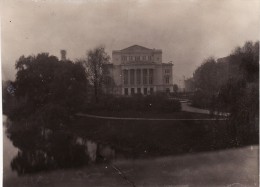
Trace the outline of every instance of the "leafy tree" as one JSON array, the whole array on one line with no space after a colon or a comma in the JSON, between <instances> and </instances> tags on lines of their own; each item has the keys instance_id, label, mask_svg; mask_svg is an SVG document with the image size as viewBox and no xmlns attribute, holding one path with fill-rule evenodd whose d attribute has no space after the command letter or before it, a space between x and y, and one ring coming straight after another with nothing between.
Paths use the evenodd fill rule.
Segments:
<instances>
[{"instance_id":1,"label":"leafy tree","mask_svg":"<svg viewBox=\"0 0 260 187\"><path fill-rule=\"evenodd\" d=\"M60 61L54 56L50 56L46 53L43 53L36 56L23 57L25 56L20 57L16 63L16 67L17 71L16 78L14 82L15 90L15 97L23 103L28 115L37 111L44 107L45 105L52 104L59 105L65 108L71 113L72 113L79 109L79 107L84 99L86 92L87 85L87 81L84 68L81 64L77 63L75 64L70 61Z\"/></svg>"},{"instance_id":2,"label":"leafy tree","mask_svg":"<svg viewBox=\"0 0 260 187\"><path fill-rule=\"evenodd\" d=\"M20 151L12 163L12 167L20 172L28 172L46 169L44 165L49 164L48 168L52 168L52 166L67 167L74 166L75 163L85 163L87 159L82 157L84 155L84 148L75 141L75 135L69 131L74 114L80 109L84 102L88 85L85 69L80 63L74 63L68 60L63 61L59 61L57 57L44 53L33 56L21 56L16 63L17 72L15 81L12 84L14 88L14 96L17 101L15 107L10 113L9 118L13 121L7 125L7 136L11 139L13 143ZM20 170L25 164L27 168Z\"/></svg>"},{"instance_id":3,"label":"leafy tree","mask_svg":"<svg viewBox=\"0 0 260 187\"><path fill-rule=\"evenodd\" d=\"M236 139L236 144L245 143L251 139L257 134L254 132L258 131L259 107L259 42L254 43L250 42L246 42L242 48L236 48L235 52L231 54L229 59L230 67L230 74L229 79L220 89L217 102L221 111L225 110L230 113L230 122L233 126L232 130Z\"/></svg>"},{"instance_id":4,"label":"leafy tree","mask_svg":"<svg viewBox=\"0 0 260 187\"><path fill-rule=\"evenodd\" d=\"M217 86L218 79L217 78L217 64L216 60L212 57L211 57L207 59L206 59L202 65L198 68L195 71L193 76L196 86L197 89L200 89L207 93L210 92L212 93L218 89Z\"/></svg>"},{"instance_id":5,"label":"leafy tree","mask_svg":"<svg viewBox=\"0 0 260 187\"><path fill-rule=\"evenodd\" d=\"M197 106L206 107L214 111L217 110L221 112L226 112L230 113L230 123L231 131L236 139L235 143L239 143L249 141L252 136L250 133L256 133L259 116L259 111L258 107L259 99L258 95L259 91L259 42L246 41L243 47L236 47L234 51L228 56L217 61L212 58L207 59L199 68L197 68L194 74L193 79L195 83L196 91L193 98L193 104Z\"/></svg>"},{"instance_id":6,"label":"leafy tree","mask_svg":"<svg viewBox=\"0 0 260 187\"><path fill-rule=\"evenodd\" d=\"M193 99L193 103L198 106L203 107L209 108L212 103L211 100L217 97L220 91L221 87L226 85L230 80L239 80L247 82L245 83L255 82L259 80L259 73L258 75L259 67L259 61L258 63L259 55L259 42L255 43L248 41L241 47L236 47L232 53L228 56L217 60L211 57L205 60L203 64L195 70L193 77L194 82L196 91Z\"/></svg>"},{"instance_id":7,"label":"leafy tree","mask_svg":"<svg viewBox=\"0 0 260 187\"><path fill-rule=\"evenodd\" d=\"M102 87L104 83L105 77L107 70L107 66L105 66L109 63L110 57L105 51L105 48L103 47L98 47L96 48L88 51L86 60L82 60L85 65L87 74L89 78L90 83L93 85L94 89L94 93L95 101L97 102L99 101L99 97L102 91Z\"/></svg>"},{"instance_id":8,"label":"leafy tree","mask_svg":"<svg viewBox=\"0 0 260 187\"><path fill-rule=\"evenodd\" d=\"M198 107L207 108L210 106L210 101L214 96L217 92L221 83L219 77L218 79L219 75L218 66L216 61L213 57L209 57L211 58L206 59L202 65L196 69L193 75L194 86L195 86L196 91L192 99L193 101L193 105Z\"/></svg>"},{"instance_id":9,"label":"leafy tree","mask_svg":"<svg viewBox=\"0 0 260 187\"><path fill-rule=\"evenodd\" d=\"M16 101L14 95L14 86L12 81L8 80L9 81L2 81L2 97L3 101L2 99L3 114L8 115L9 115L12 110L15 106L16 105Z\"/></svg>"},{"instance_id":10,"label":"leafy tree","mask_svg":"<svg viewBox=\"0 0 260 187\"><path fill-rule=\"evenodd\" d=\"M254 44L251 42L246 42L242 49L242 53L239 55L241 59L241 63L239 65L241 71L244 79L248 82L251 82L258 81L259 77L259 42L257 42Z\"/></svg>"}]
</instances>

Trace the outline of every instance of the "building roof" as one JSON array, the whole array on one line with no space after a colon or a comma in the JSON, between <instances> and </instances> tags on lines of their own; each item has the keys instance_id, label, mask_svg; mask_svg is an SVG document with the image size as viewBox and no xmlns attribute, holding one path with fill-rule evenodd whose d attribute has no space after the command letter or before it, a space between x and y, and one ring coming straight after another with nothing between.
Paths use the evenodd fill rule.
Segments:
<instances>
[{"instance_id":1,"label":"building roof","mask_svg":"<svg viewBox=\"0 0 260 187\"><path fill-rule=\"evenodd\" d=\"M125 52L123 53L128 52L141 52L139 51L146 52L162 52L162 50L156 49L151 49L138 45L135 45L128 47L121 50L115 50L112 52Z\"/></svg>"},{"instance_id":2,"label":"building roof","mask_svg":"<svg viewBox=\"0 0 260 187\"><path fill-rule=\"evenodd\" d=\"M149 50L150 52L151 49L141 46L137 45L132 45L134 46L131 46L121 50L122 51L128 51L141 50Z\"/></svg>"}]
</instances>

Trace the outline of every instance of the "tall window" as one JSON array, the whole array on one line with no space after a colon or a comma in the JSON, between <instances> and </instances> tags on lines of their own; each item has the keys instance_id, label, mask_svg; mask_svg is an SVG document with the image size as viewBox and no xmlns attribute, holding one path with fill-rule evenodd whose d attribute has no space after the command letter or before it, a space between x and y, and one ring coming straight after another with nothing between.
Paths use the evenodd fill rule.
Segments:
<instances>
[{"instance_id":1,"label":"tall window","mask_svg":"<svg viewBox=\"0 0 260 187\"><path fill-rule=\"evenodd\" d=\"M147 88L144 88L144 95L147 95Z\"/></svg>"},{"instance_id":2,"label":"tall window","mask_svg":"<svg viewBox=\"0 0 260 187\"><path fill-rule=\"evenodd\" d=\"M121 57L122 61L127 61L127 56L123 56Z\"/></svg>"},{"instance_id":3,"label":"tall window","mask_svg":"<svg viewBox=\"0 0 260 187\"><path fill-rule=\"evenodd\" d=\"M143 69L143 84L147 84L147 78L148 74L147 73L147 69Z\"/></svg>"},{"instance_id":4,"label":"tall window","mask_svg":"<svg viewBox=\"0 0 260 187\"><path fill-rule=\"evenodd\" d=\"M165 69L165 74L166 74L170 73L170 69Z\"/></svg>"},{"instance_id":5,"label":"tall window","mask_svg":"<svg viewBox=\"0 0 260 187\"><path fill-rule=\"evenodd\" d=\"M135 76L134 78L135 71L136 70L132 69L130 71L130 84L133 85L135 84Z\"/></svg>"},{"instance_id":6,"label":"tall window","mask_svg":"<svg viewBox=\"0 0 260 187\"><path fill-rule=\"evenodd\" d=\"M170 77L169 76L165 76L165 83L168 84L169 84L170 80Z\"/></svg>"},{"instance_id":7,"label":"tall window","mask_svg":"<svg viewBox=\"0 0 260 187\"><path fill-rule=\"evenodd\" d=\"M135 56L135 61L140 61L140 56Z\"/></svg>"},{"instance_id":8,"label":"tall window","mask_svg":"<svg viewBox=\"0 0 260 187\"><path fill-rule=\"evenodd\" d=\"M124 94L127 95L128 95L128 88L124 88Z\"/></svg>"},{"instance_id":9,"label":"tall window","mask_svg":"<svg viewBox=\"0 0 260 187\"><path fill-rule=\"evenodd\" d=\"M133 56L129 56L129 61L133 61Z\"/></svg>"},{"instance_id":10,"label":"tall window","mask_svg":"<svg viewBox=\"0 0 260 187\"><path fill-rule=\"evenodd\" d=\"M150 94L153 94L154 93L154 89L152 88L150 88Z\"/></svg>"},{"instance_id":11,"label":"tall window","mask_svg":"<svg viewBox=\"0 0 260 187\"><path fill-rule=\"evenodd\" d=\"M149 84L153 84L153 69L149 69Z\"/></svg>"},{"instance_id":12,"label":"tall window","mask_svg":"<svg viewBox=\"0 0 260 187\"><path fill-rule=\"evenodd\" d=\"M146 61L146 56L142 56L142 60L145 61Z\"/></svg>"},{"instance_id":13,"label":"tall window","mask_svg":"<svg viewBox=\"0 0 260 187\"><path fill-rule=\"evenodd\" d=\"M135 93L135 89L133 88L131 88L131 95L134 95Z\"/></svg>"},{"instance_id":14,"label":"tall window","mask_svg":"<svg viewBox=\"0 0 260 187\"><path fill-rule=\"evenodd\" d=\"M152 60L151 56L148 56L148 60L151 61Z\"/></svg>"},{"instance_id":15,"label":"tall window","mask_svg":"<svg viewBox=\"0 0 260 187\"><path fill-rule=\"evenodd\" d=\"M124 85L127 85L128 83L128 70L123 70L123 81Z\"/></svg>"},{"instance_id":16,"label":"tall window","mask_svg":"<svg viewBox=\"0 0 260 187\"><path fill-rule=\"evenodd\" d=\"M104 80L104 84L107 86L110 86L112 83L112 78L108 76L105 76Z\"/></svg>"},{"instance_id":17,"label":"tall window","mask_svg":"<svg viewBox=\"0 0 260 187\"><path fill-rule=\"evenodd\" d=\"M138 69L136 71L136 81L139 86L141 83L141 71L142 70Z\"/></svg>"}]
</instances>

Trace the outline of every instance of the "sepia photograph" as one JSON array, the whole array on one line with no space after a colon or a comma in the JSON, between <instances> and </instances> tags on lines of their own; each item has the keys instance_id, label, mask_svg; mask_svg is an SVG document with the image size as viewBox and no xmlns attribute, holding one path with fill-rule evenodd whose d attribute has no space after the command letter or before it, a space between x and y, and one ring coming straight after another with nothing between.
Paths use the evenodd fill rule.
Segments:
<instances>
[{"instance_id":1,"label":"sepia photograph","mask_svg":"<svg viewBox=\"0 0 260 187\"><path fill-rule=\"evenodd\" d=\"M260 0L93 0L1 0L1 32L2 136L2 187L259 187L259 50L260 28Z\"/></svg>"}]
</instances>

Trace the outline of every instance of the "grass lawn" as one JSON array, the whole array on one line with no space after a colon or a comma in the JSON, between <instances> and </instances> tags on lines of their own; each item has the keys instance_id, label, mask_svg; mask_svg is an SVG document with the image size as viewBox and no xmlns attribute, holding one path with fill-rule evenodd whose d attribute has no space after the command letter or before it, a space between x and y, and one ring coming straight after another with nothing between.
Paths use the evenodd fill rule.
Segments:
<instances>
[{"instance_id":1,"label":"grass lawn","mask_svg":"<svg viewBox=\"0 0 260 187\"><path fill-rule=\"evenodd\" d=\"M188 153L221 149L232 147L232 139L228 132L228 126L226 121L166 121L157 121L153 120L149 121L138 120L134 121L128 120L123 120L103 119L83 117L77 117L72 126L71 127L71 131L72 131L81 137L101 143L111 145L117 152L121 152L132 157L140 157L159 156L177 154ZM172 115L176 117L183 116L184 112ZM150 117L156 117L150 114ZM192 113L190 117L194 117Z\"/></svg>"}]
</instances>

